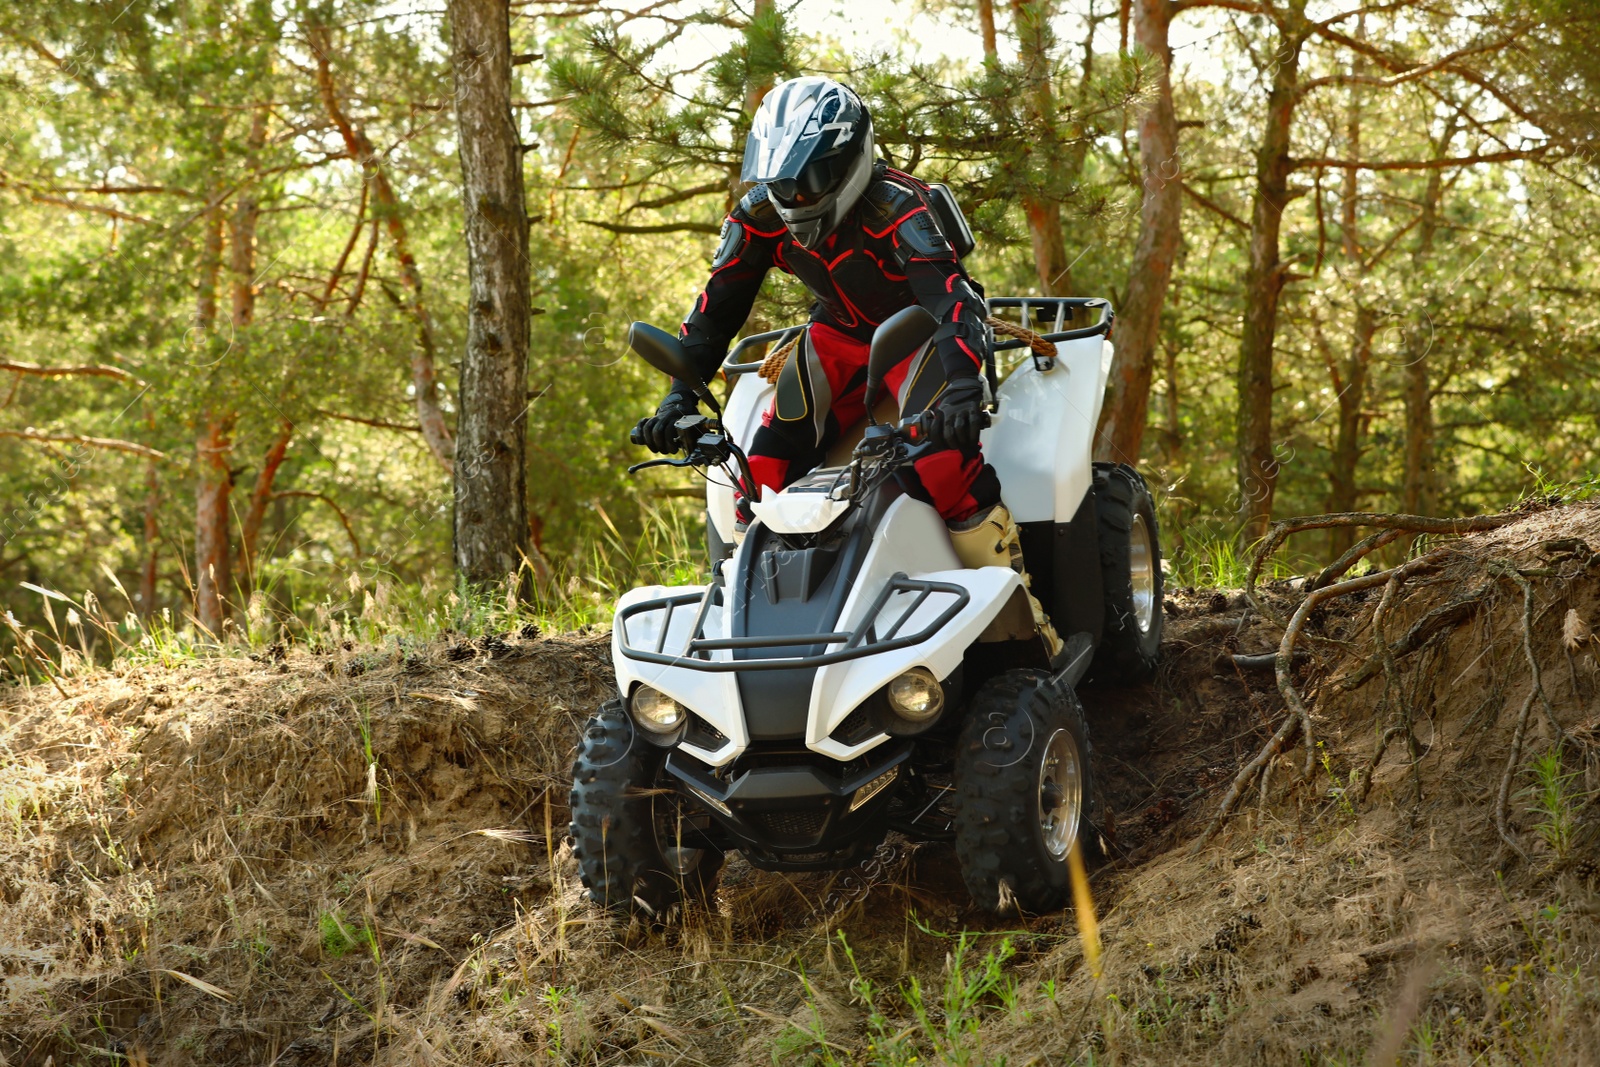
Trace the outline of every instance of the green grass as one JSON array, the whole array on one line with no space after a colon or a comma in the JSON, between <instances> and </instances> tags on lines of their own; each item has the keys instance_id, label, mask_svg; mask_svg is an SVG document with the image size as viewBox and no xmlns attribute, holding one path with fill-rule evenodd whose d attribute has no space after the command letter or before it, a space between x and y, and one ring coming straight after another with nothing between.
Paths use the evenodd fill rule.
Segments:
<instances>
[{"instance_id":1,"label":"green grass","mask_svg":"<svg viewBox=\"0 0 1600 1067\"><path fill-rule=\"evenodd\" d=\"M319 944L324 954L333 959L338 959L359 948L373 949L376 944L376 934L366 922L356 924L349 920L340 909L334 908L320 913L318 917Z\"/></svg>"},{"instance_id":2,"label":"green grass","mask_svg":"<svg viewBox=\"0 0 1600 1067\"><path fill-rule=\"evenodd\" d=\"M220 640L168 609L145 619L134 613L132 599L110 571L106 572L123 604L112 610L89 591L77 597L25 582L22 595L39 598L44 627L25 626L0 603L0 675L45 685L113 662L174 668L218 655L271 653L277 646L297 643L316 648L418 644L443 638L470 638L523 631L564 632L609 625L617 598L635 586L698 584L706 579L700 511L686 506L647 506L640 534L629 541L597 505L605 531L581 558L558 561L539 569L529 562L493 587L407 582L372 560L347 571L341 588L326 590L317 600L282 600L282 591L292 587L287 562L266 560L258 572L259 585L230 620Z\"/></svg>"},{"instance_id":3,"label":"green grass","mask_svg":"<svg viewBox=\"0 0 1600 1067\"><path fill-rule=\"evenodd\" d=\"M1567 772L1564 768L1563 747L1558 743L1554 748L1535 758L1530 767L1533 784L1520 794L1529 801L1526 810L1535 817L1534 830L1560 863L1566 859L1571 848L1578 807L1589 795L1575 787L1574 782L1581 777L1582 771Z\"/></svg>"},{"instance_id":4,"label":"green grass","mask_svg":"<svg viewBox=\"0 0 1600 1067\"><path fill-rule=\"evenodd\" d=\"M1252 556L1252 552L1242 552L1231 538L1220 536L1187 541L1170 559L1164 584L1169 588L1192 587L1196 588L1239 589L1245 584ZM1304 573L1311 565L1308 559L1297 563L1291 558L1276 555L1264 565L1260 580L1288 578Z\"/></svg>"}]
</instances>

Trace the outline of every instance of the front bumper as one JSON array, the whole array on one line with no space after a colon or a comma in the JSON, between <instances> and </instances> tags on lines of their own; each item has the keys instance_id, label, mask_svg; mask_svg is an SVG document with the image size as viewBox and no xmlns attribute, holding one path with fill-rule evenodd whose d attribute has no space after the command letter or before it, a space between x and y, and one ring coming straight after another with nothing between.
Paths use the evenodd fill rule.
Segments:
<instances>
[{"instance_id":1,"label":"front bumper","mask_svg":"<svg viewBox=\"0 0 1600 1067\"><path fill-rule=\"evenodd\" d=\"M755 866L780 870L824 869L850 865L869 854L886 833L888 801L905 775L904 764L912 751L907 741L877 747L869 757L840 764L809 751L752 751L723 773L676 749L668 757L665 768L682 783L683 791L708 812Z\"/></svg>"}]
</instances>

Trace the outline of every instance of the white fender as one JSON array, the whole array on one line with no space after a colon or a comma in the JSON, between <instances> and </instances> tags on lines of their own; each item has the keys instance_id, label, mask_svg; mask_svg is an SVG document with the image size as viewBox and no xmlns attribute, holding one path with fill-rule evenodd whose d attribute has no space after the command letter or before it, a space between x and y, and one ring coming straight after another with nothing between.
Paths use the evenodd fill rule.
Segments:
<instances>
[{"instance_id":1,"label":"white fender","mask_svg":"<svg viewBox=\"0 0 1600 1067\"><path fill-rule=\"evenodd\" d=\"M998 391L1000 403L992 426L983 433L984 454L999 475L1003 499L1017 522L1049 520L1059 523L1071 521L1092 485L1093 441L1114 350L1110 341L1098 336L1060 343L1054 368L1042 372L1027 358L1003 382Z\"/></svg>"},{"instance_id":2,"label":"white fender","mask_svg":"<svg viewBox=\"0 0 1600 1067\"><path fill-rule=\"evenodd\" d=\"M749 743L735 674L648 663L623 657L621 611L641 602L671 596L704 594L705 586L673 587L650 586L629 591L618 602L611 643L612 657L619 691L626 700L635 684L648 684L682 704L723 733L729 740L719 749L711 752L687 743L679 744L684 751L712 766L722 766L737 757ZM625 624L632 648L655 649L667 611L663 608L635 616ZM662 652L670 655L684 652L698 608L693 603L675 608ZM728 621L722 607L712 607L707 614L704 633L709 637L728 637ZM712 652L715 659L730 659L728 651Z\"/></svg>"},{"instance_id":3,"label":"white fender","mask_svg":"<svg viewBox=\"0 0 1600 1067\"><path fill-rule=\"evenodd\" d=\"M876 746L888 737L881 734L850 747L828 737L851 711L894 677L915 666L926 666L942 681L962 662L963 654L1021 585L1020 577L1008 568L963 569L953 550L945 524L933 508L904 495L889 505L843 609L837 631L850 632L860 621L893 574L964 586L971 599L958 615L926 641L905 648L821 667L813 682L806 737L808 748L836 759L850 759ZM933 594L899 630L909 635L928 625L952 604L950 595ZM881 613L880 632L893 625L916 598L916 594L896 594Z\"/></svg>"}]
</instances>

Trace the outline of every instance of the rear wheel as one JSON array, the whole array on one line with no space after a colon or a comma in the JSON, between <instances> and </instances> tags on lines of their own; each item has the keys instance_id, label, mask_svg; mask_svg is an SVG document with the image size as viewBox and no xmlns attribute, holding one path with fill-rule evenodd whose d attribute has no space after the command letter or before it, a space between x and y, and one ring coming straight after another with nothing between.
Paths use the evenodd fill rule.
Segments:
<instances>
[{"instance_id":1,"label":"rear wheel","mask_svg":"<svg viewBox=\"0 0 1600 1067\"><path fill-rule=\"evenodd\" d=\"M593 902L618 914L641 913L658 921L680 902L714 907L715 888L725 858L721 850L705 847L664 770L665 751L640 737L618 699L606 703L586 724L573 770L573 785L570 798L571 832L583 884Z\"/></svg>"},{"instance_id":2,"label":"rear wheel","mask_svg":"<svg viewBox=\"0 0 1600 1067\"><path fill-rule=\"evenodd\" d=\"M1067 856L1075 841L1087 850L1091 843L1089 808L1093 794L1089 763L1090 749L1081 706L1071 690L1057 687L1041 671L1009 671L987 682L973 699L958 745L955 769L955 847L964 880L976 903L999 914L1017 907L1037 913L1062 906L1070 889Z\"/></svg>"},{"instance_id":3,"label":"rear wheel","mask_svg":"<svg viewBox=\"0 0 1600 1067\"><path fill-rule=\"evenodd\" d=\"M1091 670L1095 679L1133 684L1151 678L1157 666L1163 627L1161 557L1154 502L1143 478L1128 464L1095 464L1094 487L1105 611L1103 632Z\"/></svg>"}]
</instances>

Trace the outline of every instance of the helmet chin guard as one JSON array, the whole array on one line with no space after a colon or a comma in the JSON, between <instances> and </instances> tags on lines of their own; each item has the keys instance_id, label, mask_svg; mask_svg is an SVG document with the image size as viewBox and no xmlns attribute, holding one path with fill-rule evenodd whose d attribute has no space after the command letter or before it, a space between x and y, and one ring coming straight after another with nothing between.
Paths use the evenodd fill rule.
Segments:
<instances>
[{"instance_id":1,"label":"helmet chin guard","mask_svg":"<svg viewBox=\"0 0 1600 1067\"><path fill-rule=\"evenodd\" d=\"M745 151L742 180L767 185L775 208L794 238L809 251L818 248L852 210L870 184L874 147L871 119L859 97L845 85L821 77L801 77L781 83L766 95L754 118Z\"/></svg>"}]
</instances>

